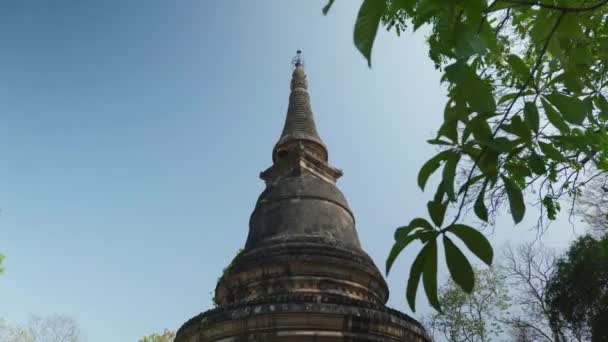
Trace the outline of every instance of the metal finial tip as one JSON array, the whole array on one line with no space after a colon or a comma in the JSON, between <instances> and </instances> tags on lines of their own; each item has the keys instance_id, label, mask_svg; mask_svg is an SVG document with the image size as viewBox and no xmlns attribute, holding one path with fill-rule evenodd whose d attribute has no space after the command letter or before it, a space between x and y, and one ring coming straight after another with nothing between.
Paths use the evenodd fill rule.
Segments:
<instances>
[{"instance_id":1,"label":"metal finial tip","mask_svg":"<svg viewBox=\"0 0 608 342\"><path fill-rule=\"evenodd\" d=\"M304 61L302 57L302 52L301 50L297 50L297 54L292 59L292 66L297 68L298 67L304 67Z\"/></svg>"}]
</instances>

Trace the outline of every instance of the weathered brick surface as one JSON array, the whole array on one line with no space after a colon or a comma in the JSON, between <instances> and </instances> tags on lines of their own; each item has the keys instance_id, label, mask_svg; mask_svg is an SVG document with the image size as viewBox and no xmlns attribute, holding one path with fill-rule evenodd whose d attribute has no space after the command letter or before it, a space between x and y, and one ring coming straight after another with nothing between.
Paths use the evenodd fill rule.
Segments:
<instances>
[{"instance_id":1,"label":"weathered brick surface","mask_svg":"<svg viewBox=\"0 0 608 342\"><path fill-rule=\"evenodd\" d=\"M176 342L299 341L406 341L425 342L430 340L421 325L410 317L385 306L389 294L386 283L373 261L361 248L355 225L355 218L336 182L343 172L329 165L327 149L317 132L313 118L307 87L306 75L298 63L292 76L290 101L284 129L273 151L273 165L260 176L266 183L266 188L259 198L249 223L249 233L245 248L234 260L218 283L215 293L215 302L220 306L190 319L180 328L176 338Z\"/></svg>"}]
</instances>

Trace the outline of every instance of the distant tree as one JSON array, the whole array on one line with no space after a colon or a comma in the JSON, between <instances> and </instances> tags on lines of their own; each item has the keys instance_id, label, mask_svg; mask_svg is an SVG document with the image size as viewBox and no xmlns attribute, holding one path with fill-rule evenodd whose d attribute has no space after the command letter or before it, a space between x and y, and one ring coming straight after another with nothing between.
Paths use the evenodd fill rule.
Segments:
<instances>
[{"instance_id":1,"label":"distant tree","mask_svg":"<svg viewBox=\"0 0 608 342\"><path fill-rule=\"evenodd\" d=\"M0 341L7 342L33 342L30 335L25 329L12 326L2 319L0 319Z\"/></svg>"},{"instance_id":2,"label":"distant tree","mask_svg":"<svg viewBox=\"0 0 608 342\"><path fill-rule=\"evenodd\" d=\"M512 326L511 331L512 341L517 342L534 342L538 341L538 337L536 333L530 327L522 326Z\"/></svg>"},{"instance_id":3,"label":"distant tree","mask_svg":"<svg viewBox=\"0 0 608 342\"><path fill-rule=\"evenodd\" d=\"M63 315L52 315L47 317L33 316L25 327L15 326L11 326L4 321L0 320L0 341L5 342L81 342L85 341L84 337L77 323L73 318Z\"/></svg>"},{"instance_id":4,"label":"distant tree","mask_svg":"<svg viewBox=\"0 0 608 342\"><path fill-rule=\"evenodd\" d=\"M170 342L174 341L175 337L175 332L165 329L163 333L161 334L156 334L156 333L140 338L138 342Z\"/></svg>"},{"instance_id":5,"label":"distant tree","mask_svg":"<svg viewBox=\"0 0 608 342\"><path fill-rule=\"evenodd\" d=\"M513 249L509 244L504 248L502 258L499 264L499 269L506 279L514 303L521 311L521 315L515 315L514 310L509 318L504 322L511 326L514 331L521 336L525 335L531 341L543 341L550 342L559 341L562 336L567 333L560 322L550 323L550 312L546 302L547 285L556 267L556 257L554 252L541 245L533 243L525 243Z\"/></svg>"},{"instance_id":6,"label":"distant tree","mask_svg":"<svg viewBox=\"0 0 608 342\"><path fill-rule=\"evenodd\" d=\"M566 324L570 330L574 332L576 339L580 341L604 342L608 340L608 236L604 236L603 239L596 239L588 234L575 241L570 247L565 256L558 260L556 270L548 282L546 298L546 303L551 315L550 319L553 324Z\"/></svg>"},{"instance_id":7,"label":"distant tree","mask_svg":"<svg viewBox=\"0 0 608 342\"><path fill-rule=\"evenodd\" d=\"M595 237L600 237L608 233L608 176L594 178L587 187L583 190L578 203L576 213L590 226L590 233Z\"/></svg>"},{"instance_id":8,"label":"distant tree","mask_svg":"<svg viewBox=\"0 0 608 342\"><path fill-rule=\"evenodd\" d=\"M509 305L509 301L504 277L493 268L481 271L474 271L476 282L475 290L471 294L467 294L454 282L450 279L439 291L439 298L442 304L442 312L435 313L424 319L425 324L430 332L436 339L442 337L451 342L478 342L493 341L504 331L502 322L505 318Z\"/></svg>"}]
</instances>

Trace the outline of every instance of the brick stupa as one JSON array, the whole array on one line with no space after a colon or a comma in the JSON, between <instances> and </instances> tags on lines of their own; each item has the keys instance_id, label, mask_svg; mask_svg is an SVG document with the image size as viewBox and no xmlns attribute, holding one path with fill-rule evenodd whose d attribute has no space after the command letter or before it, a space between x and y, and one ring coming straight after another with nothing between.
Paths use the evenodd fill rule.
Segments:
<instances>
[{"instance_id":1,"label":"brick stupa","mask_svg":"<svg viewBox=\"0 0 608 342\"><path fill-rule=\"evenodd\" d=\"M388 287L377 267L361 247L355 226L355 218L342 192L337 188L336 181L343 173L329 164L327 147L318 135L312 113L306 75L299 53L295 60L291 83L291 91L284 129L272 153L273 165L260 175L267 185L258 200L249 222L249 233L245 247L220 279L215 292L216 308L200 314L186 322L177 333L176 342L299 341L406 341L426 342L431 340L420 324L411 317L385 306L389 295Z\"/></svg>"}]
</instances>

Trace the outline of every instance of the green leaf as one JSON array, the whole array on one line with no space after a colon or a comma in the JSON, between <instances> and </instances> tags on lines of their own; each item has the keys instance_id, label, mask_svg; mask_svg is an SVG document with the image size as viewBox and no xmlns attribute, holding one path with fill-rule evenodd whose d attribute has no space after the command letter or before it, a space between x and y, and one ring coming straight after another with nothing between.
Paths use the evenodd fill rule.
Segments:
<instances>
[{"instance_id":1,"label":"green leaf","mask_svg":"<svg viewBox=\"0 0 608 342\"><path fill-rule=\"evenodd\" d=\"M443 175L442 173L443 178L442 182L447 195L450 200L455 200L454 185L454 179L456 174L456 170L458 163L460 159L460 153L453 153L447 158L443 171Z\"/></svg>"},{"instance_id":2,"label":"green leaf","mask_svg":"<svg viewBox=\"0 0 608 342\"><path fill-rule=\"evenodd\" d=\"M458 136L458 121L456 120L452 120L450 121L444 121L444 123L443 123L438 131L438 136L444 136L450 139L455 142L457 142Z\"/></svg>"},{"instance_id":3,"label":"green leaf","mask_svg":"<svg viewBox=\"0 0 608 342\"><path fill-rule=\"evenodd\" d=\"M425 219L421 218L414 218L410 223L408 226L400 227L396 229L394 239L395 237L395 241L398 241L401 237L406 236L411 232L416 229L419 228L423 228L423 230L433 230L433 228L431 224Z\"/></svg>"},{"instance_id":4,"label":"green leaf","mask_svg":"<svg viewBox=\"0 0 608 342\"><path fill-rule=\"evenodd\" d=\"M335 1L336 0L328 0L328 3L323 7L322 12L325 15L327 15L328 12L332 6Z\"/></svg>"},{"instance_id":5,"label":"green leaf","mask_svg":"<svg viewBox=\"0 0 608 342\"><path fill-rule=\"evenodd\" d=\"M570 129L568 125L564 120L560 114L556 111L550 103L544 99L541 99L545 113L549 122L555 127L563 134L568 133Z\"/></svg>"},{"instance_id":6,"label":"green leaf","mask_svg":"<svg viewBox=\"0 0 608 342\"><path fill-rule=\"evenodd\" d=\"M593 102L593 97L591 96L586 96L582 101L584 104L586 108L587 118L591 124L595 125L599 124L594 115L593 110L594 109Z\"/></svg>"},{"instance_id":7,"label":"green leaf","mask_svg":"<svg viewBox=\"0 0 608 342\"><path fill-rule=\"evenodd\" d=\"M497 151L490 149L486 149L484 153L482 153L478 161L478 165L481 171L487 176L493 179L497 178L498 172L498 158L499 154Z\"/></svg>"},{"instance_id":8,"label":"green leaf","mask_svg":"<svg viewBox=\"0 0 608 342\"><path fill-rule=\"evenodd\" d=\"M517 78L524 84L530 76L530 69L520 57L513 54L507 55L507 62L511 68Z\"/></svg>"},{"instance_id":9,"label":"green leaf","mask_svg":"<svg viewBox=\"0 0 608 342\"><path fill-rule=\"evenodd\" d=\"M603 256L604 256L608 257L608 237L604 237L604 239L599 241L601 249L602 249Z\"/></svg>"},{"instance_id":10,"label":"green leaf","mask_svg":"<svg viewBox=\"0 0 608 342\"><path fill-rule=\"evenodd\" d=\"M459 190L458 194L461 194L466 190L473 184L484 178L484 175L480 174L478 175L473 177L468 180L463 184Z\"/></svg>"},{"instance_id":11,"label":"green leaf","mask_svg":"<svg viewBox=\"0 0 608 342\"><path fill-rule=\"evenodd\" d=\"M501 126L502 129L508 132L516 135L520 137L525 140L531 140L532 136L531 131L527 124L523 121L519 115L515 115L517 116L512 117L510 124Z\"/></svg>"},{"instance_id":12,"label":"green leaf","mask_svg":"<svg viewBox=\"0 0 608 342\"><path fill-rule=\"evenodd\" d=\"M532 153L528 158L528 166L530 167L531 171L538 175L543 175L546 171L546 166L545 168L544 160L538 154L534 153Z\"/></svg>"},{"instance_id":13,"label":"green leaf","mask_svg":"<svg viewBox=\"0 0 608 342\"><path fill-rule=\"evenodd\" d=\"M395 230L394 236L395 242L396 242L408 236L410 232L411 232L417 228L419 227L414 227L410 225L407 226L399 227Z\"/></svg>"},{"instance_id":14,"label":"green leaf","mask_svg":"<svg viewBox=\"0 0 608 342\"><path fill-rule=\"evenodd\" d=\"M471 293L474 287L475 282L475 278L473 270L469 262L466 257L446 234L443 239L445 252L446 262L451 276L455 283L459 285L466 293Z\"/></svg>"},{"instance_id":15,"label":"green leaf","mask_svg":"<svg viewBox=\"0 0 608 342\"><path fill-rule=\"evenodd\" d=\"M442 224L445 216L445 212L447 208L447 204L448 203L444 204L434 201L429 201L427 204L427 208L432 220L437 227L441 227Z\"/></svg>"},{"instance_id":16,"label":"green leaf","mask_svg":"<svg viewBox=\"0 0 608 342\"><path fill-rule=\"evenodd\" d=\"M495 1L491 3L491 6L487 8L486 12L490 13L493 12L497 11L502 10L516 6L516 4L511 3L507 1Z\"/></svg>"},{"instance_id":17,"label":"green leaf","mask_svg":"<svg viewBox=\"0 0 608 342\"><path fill-rule=\"evenodd\" d=\"M441 145L452 146L455 144L452 142L446 141L438 138L436 139L431 139L427 140L427 144L428 143L432 145Z\"/></svg>"},{"instance_id":18,"label":"green leaf","mask_svg":"<svg viewBox=\"0 0 608 342\"><path fill-rule=\"evenodd\" d=\"M559 210L559 203L554 201L552 197L548 195L547 195L543 198L542 202L543 206L546 208L547 217L551 220L555 220L556 218L557 213Z\"/></svg>"},{"instance_id":19,"label":"green leaf","mask_svg":"<svg viewBox=\"0 0 608 342\"><path fill-rule=\"evenodd\" d=\"M532 130L536 133L538 133L540 124L539 122L540 122L538 110L535 103L531 102L526 102L524 108L524 117L525 121Z\"/></svg>"},{"instance_id":20,"label":"green leaf","mask_svg":"<svg viewBox=\"0 0 608 342\"><path fill-rule=\"evenodd\" d=\"M428 250L423 269L423 283L426 294L430 304L438 311L441 312L441 309L438 296L437 285L437 240L433 240L427 243Z\"/></svg>"},{"instance_id":21,"label":"green leaf","mask_svg":"<svg viewBox=\"0 0 608 342\"><path fill-rule=\"evenodd\" d=\"M504 176L500 178L502 178L509 201L510 205L511 213L515 223L519 223L523 219L525 212L526 207L523 199L523 195L521 190L517 184L510 179Z\"/></svg>"},{"instance_id":22,"label":"green leaf","mask_svg":"<svg viewBox=\"0 0 608 342\"><path fill-rule=\"evenodd\" d=\"M486 222L488 222L488 212L484 202L485 198L485 191L487 184L487 180L485 181L483 185L481 190L475 202L474 207L474 211L477 216L477 217Z\"/></svg>"},{"instance_id":23,"label":"green leaf","mask_svg":"<svg viewBox=\"0 0 608 342\"><path fill-rule=\"evenodd\" d=\"M419 235L415 233L407 236L404 236L397 241L396 241L391 250L387 259L386 264L386 274L388 275L393 264L397 257L403 250L406 247L414 240L419 239Z\"/></svg>"},{"instance_id":24,"label":"green leaf","mask_svg":"<svg viewBox=\"0 0 608 342\"><path fill-rule=\"evenodd\" d=\"M493 29L487 19L482 19L479 32L480 37L487 48L492 52L498 52L499 47L497 37Z\"/></svg>"},{"instance_id":25,"label":"green leaf","mask_svg":"<svg viewBox=\"0 0 608 342\"><path fill-rule=\"evenodd\" d=\"M417 15L412 18L413 26L413 30L416 31L421 26L428 21L431 20L437 11L438 2L434 0L420 0L417 1L415 10Z\"/></svg>"},{"instance_id":26,"label":"green leaf","mask_svg":"<svg viewBox=\"0 0 608 342\"><path fill-rule=\"evenodd\" d=\"M455 26L455 30L454 34L456 38L455 47L455 52L458 57L463 59L467 59L471 56L478 54L484 54L486 50L485 44L478 33L473 29L467 25L460 23Z\"/></svg>"},{"instance_id":27,"label":"green leaf","mask_svg":"<svg viewBox=\"0 0 608 342\"><path fill-rule=\"evenodd\" d=\"M513 151L513 149L519 145L521 141L520 139L509 140L507 137L498 137L487 143L482 143L479 145L485 146L494 151L501 153L509 153Z\"/></svg>"},{"instance_id":28,"label":"green leaf","mask_svg":"<svg viewBox=\"0 0 608 342\"><path fill-rule=\"evenodd\" d=\"M429 253L429 243L427 243L422 249L417 256L411 266L408 281L406 293L407 300L409 305L413 312L415 312L416 296L417 290L428 253Z\"/></svg>"},{"instance_id":29,"label":"green leaf","mask_svg":"<svg viewBox=\"0 0 608 342\"><path fill-rule=\"evenodd\" d=\"M475 139L481 142L489 142L492 138L492 132L490 127L485 118L481 115L477 115L476 117L469 122L469 124L471 127L473 135Z\"/></svg>"},{"instance_id":30,"label":"green leaf","mask_svg":"<svg viewBox=\"0 0 608 342\"><path fill-rule=\"evenodd\" d=\"M547 157L556 161L561 162L567 161L567 158L562 155L562 153L557 150L552 144L543 142L541 141L539 144L541 150Z\"/></svg>"},{"instance_id":31,"label":"green leaf","mask_svg":"<svg viewBox=\"0 0 608 342\"><path fill-rule=\"evenodd\" d=\"M567 70L555 79L561 80L568 90L575 92L579 92L583 90L584 86L583 82L581 80L581 73L574 70Z\"/></svg>"},{"instance_id":32,"label":"green leaf","mask_svg":"<svg viewBox=\"0 0 608 342\"><path fill-rule=\"evenodd\" d=\"M454 91L449 93L455 97L456 103L462 102L463 98L469 105L472 111L480 113L492 113L496 107L492 89L488 83L480 78L472 67L461 60L446 67L444 78L456 85Z\"/></svg>"},{"instance_id":33,"label":"green leaf","mask_svg":"<svg viewBox=\"0 0 608 342\"><path fill-rule=\"evenodd\" d=\"M484 81L478 78L478 77L475 73L475 78L466 80L463 85L468 91L468 97L467 101L473 111L480 113L490 113L494 111L496 106L494 99L493 93L491 87Z\"/></svg>"},{"instance_id":34,"label":"green leaf","mask_svg":"<svg viewBox=\"0 0 608 342\"><path fill-rule=\"evenodd\" d=\"M493 261L493 250L487 238L479 231L469 226L461 224L456 224L449 227L446 231L453 234L462 240L471 252L475 254L480 259L489 266L491 266Z\"/></svg>"},{"instance_id":35,"label":"green leaf","mask_svg":"<svg viewBox=\"0 0 608 342\"><path fill-rule=\"evenodd\" d=\"M356 47L368 61L368 66L371 67L371 54L378 27L386 8L386 2L383 0L364 0L364 1L359 10L358 16L356 20L354 32L354 42Z\"/></svg>"},{"instance_id":36,"label":"green leaf","mask_svg":"<svg viewBox=\"0 0 608 342\"><path fill-rule=\"evenodd\" d=\"M545 95L545 97L552 105L556 107L561 114L564 119L569 122L578 125L582 124L586 116L586 108L584 104L581 100L574 96L568 96L555 92L551 94Z\"/></svg>"},{"instance_id":37,"label":"green leaf","mask_svg":"<svg viewBox=\"0 0 608 342\"><path fill-rule=\"evenodd\" d=\"M501 104L507 101L512 100L516 98L518 98L519 92L514 92L512 93L506 94L501 97L498 101L498 104ZM535 94L535 91L531 89L525 91L520 95L523 96L531 95Z\"/></svg>"},{"instance_id":38,"label":"green leaf","mask_svg":"<svg viewBox=\"0 0 608 342\"><path fill-rule=\"evenodd\" d=\"M419 172L418 177L418 184L421 189L424 190L426 183L428 179L439 167L442 161L448 159L451 155L457 153L451 150L446 150L439 153L434 157L427 161L422 167Z\"/></svg>"},{"instance_id":39,"label":"green leaf","mask_svg":"<svg viewBox=\"0 0 608 342\"><path fill-rule=\"evenodd\" d=\"M608 100L602 95L598 95L595 97L595 101L596 105L600 111L599 117L603 120L608 120Z\"/></svg>"}]
</instances>

